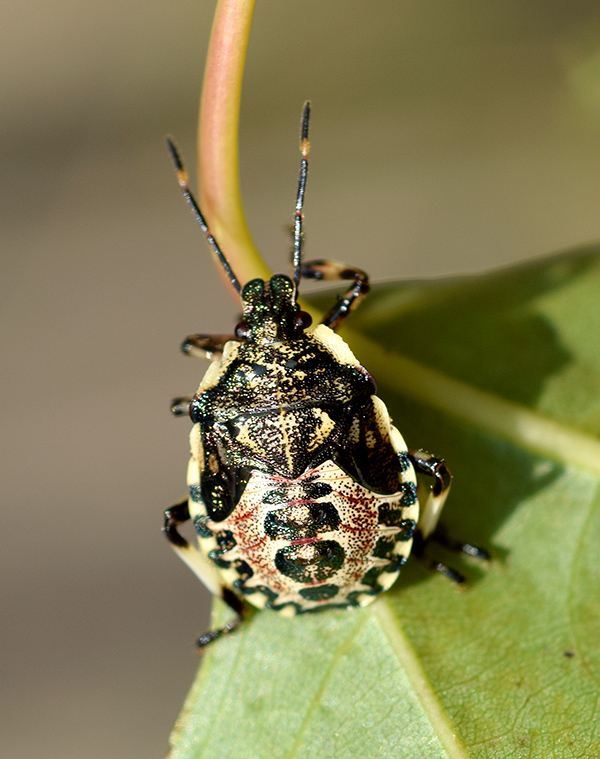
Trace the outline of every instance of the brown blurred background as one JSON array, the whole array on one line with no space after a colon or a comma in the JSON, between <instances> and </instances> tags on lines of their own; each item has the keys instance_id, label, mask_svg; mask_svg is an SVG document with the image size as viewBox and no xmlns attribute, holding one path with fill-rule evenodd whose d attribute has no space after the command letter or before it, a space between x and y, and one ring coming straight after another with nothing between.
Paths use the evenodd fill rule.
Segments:
<instances>
[{"instance_id":1,"label":"brown blurred background","mask_svg":"<svg viewBox=\"0 0 600 759\"><path fill-rule=\"evenodd\" d=\"M194 390L205 367L178 354L178 342L191 331L229 331L236 311L211 266L202 237L182 202L164 144L164 135L174 133L193 171L196 110L213 3L203 0L87 3L31 0L5 8L1 34L2 230L2 404L1 659L0 754L12 759L149 758L164 755L168 733L196 669L192 641L207 625L207 595L159 535L162 510L183 495L189 422L170 418L169 397ZM307 256L341 258L367 268L375 279L439 276L487 269L600 239L600 9L596 1L516 0L379 0L375 2L258 0L244 89L241 147L243 189L247 214L257 242L273 266L285 268L298 165L298 123L303 99L313 99L311 171L306 206Z\"/></svg>"}]
</instances>

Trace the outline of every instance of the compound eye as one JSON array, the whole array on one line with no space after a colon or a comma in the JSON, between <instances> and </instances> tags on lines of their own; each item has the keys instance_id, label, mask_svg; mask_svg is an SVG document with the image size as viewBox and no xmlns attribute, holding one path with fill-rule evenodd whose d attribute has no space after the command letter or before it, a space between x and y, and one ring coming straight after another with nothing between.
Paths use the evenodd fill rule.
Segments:
<instances>
[{"instance_id":1,"label":"compound eye","mask_svg":"<svg viewBox=\"0 0 600 759\"><path fill-rule=\"evenodd\" d=\"M295 317L295 324L296 328L301 329L305 329L309 327L312 323L312 318L309 313L303 311L299 311Z\"/></svg>"},{"instance_id":2,"label":"compound eye","mask_svg":"<svg viewBox=\"0 0 600 759\"><path fill-rule=\"evenodd\" d=\"M248 339L250 332L247 325L244 321L240 321L235 328L235 336L239 339Z\"/></svg>"}]
</instances>

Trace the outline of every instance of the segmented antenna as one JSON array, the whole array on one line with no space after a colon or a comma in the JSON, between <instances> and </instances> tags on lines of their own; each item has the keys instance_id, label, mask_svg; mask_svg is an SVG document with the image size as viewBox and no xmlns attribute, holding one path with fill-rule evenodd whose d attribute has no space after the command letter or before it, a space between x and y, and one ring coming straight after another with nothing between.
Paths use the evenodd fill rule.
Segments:
<instances>
[{"instance_id":1,"label":"segmented antenna","mask_svg":"<svg viewBox=\"0 0 600 759\"><path fill-rule=\"evenodd\" d=\"M308 100L304 105L302 114L301 125L300 150L302 155L294 218L294 243L292 259L293 269L293 279L296 289L299 284L301 276L301 265L303 234L302 230L303 220L303 216L302 211L307 178L308 166L309 145L308 134L310 111L310 103Z\"/></svg>"},{"instance_id":2,"label":"segmented antenna","mask_svg":"<svg viewBox=\"0 0 600 759\"><path fill-rule=\"evenodd\" d=\"M216 255L222 266L230 282L237 292L241 293L241 286L230 265L214 237L211 233L200 209L198 204L193 195L189 186L187 173L183 165L179 152L170 138L167 138L167 144L171 157L176 169L179 184L185 199L195 218L205 235L208 243Z\"/></svg>"}]
</instances>

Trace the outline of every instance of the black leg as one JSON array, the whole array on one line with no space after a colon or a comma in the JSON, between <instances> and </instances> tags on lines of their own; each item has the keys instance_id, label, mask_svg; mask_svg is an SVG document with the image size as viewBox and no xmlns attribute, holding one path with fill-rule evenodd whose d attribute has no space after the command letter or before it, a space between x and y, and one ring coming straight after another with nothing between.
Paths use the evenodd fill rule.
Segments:
<instances>
[{"instance_id":1,"label":"black leg","mask_svg":"<svg viewBox=\"0 0 600 759\"><path fill-rule=\"evenodd\" d=\"M452 476L443 459L439 459L422 450L409 449L408 455L417 473L433 479L433 483L424 496L420 493L419 498L422 502L422 510L418 526L424 540L428 539L433 533L436 528L440 515L451 486Z\"/></svg>"},{"instance_id":2,"label":"black leg","mask_svg":"<svg viewBox=\"0 0 600 759\"><path fill-rule=\"evenodd\" d=\"M358 305L368 292L370 288L368 275L360 269L350 267L340 262L323 259L302 263L302 276L309 279L326 281L352 280L352 284L343 296L339 298L337 302L321 322L335 331L342 322Z\"/></svg>"},{"instance_id":3,"label":"black leg","mask_svg":"<svg viewBox=\"0 0 600 759\"><path fill-rule=\"evenodd\" d=\"M430 570L438 572L446 577L457 585L463 587L466 583L466 579L460 572L442 562L435 560L426 560L424 554L426 541L421 532L417 530L414 536L412 554L418 558L426 564Z\"/></svg>"},{"instance_id":4,"label":"black leg","mask_svg":"<svg viewBox=\"0 0 600 759\"><path fill-rule=\"evenodd\" d=\"M465 543L456 540L448 536L446 530L443 526L439 524L431 538L432 541L441 545L449 550L460 553L464 553L484 561L490 561L490 555L487 550L469 543Z\"/></svg>"},{"instance_id":5,"label":"black leg","mask_svg":"<svg viewBox=\"0 0 600 759\"><path fill-rule=\"evenodd\" d=\"M445 530L438 525L438 521L441 510L450 488L452 476L443 459L439 459L422 450L409 449L409 457L417 473L432 478L433 482L424 499L422 516L419 521L418 529L413 546L413 550L417 556L423 556L424 544L429 541L434 542L450 550L467 554L483 560L489 560L489 553L484 549L476 546L451 539L446 535ZM429 565L432 570L439 572L458 585L464 585L466 581L463 575L453 568L439 561L432 561Z\"/></svg>"},{"instance_id":6,"label":"black leg","mask_svg":"<svg viewBox=\"0 0 600 759\"><path fill-rule=\"evenodd\" d=\"M446 466L444 460L437 458L423 450L409 449L409 457L417 472L436 479L431 489L434 495L438 496L447 491L450 487L452 479L452 475Z\"/></svg>"},{"instance_id":7,"label":"black leg","mask_svg":"<svg viewBox=\"0 0 600 759\"><path fill-rule=\"evenodd\" d=\"M181 536L177 529L178 526L190 520L189 508L187 499L168 508L164 513L164 522L162 530L169 541L175 546L182 548L188 548L191 546L186 539Z\"/></svg>"},{"instance_id":8,"label":"black leg","mask_svg":"<svg viewBox=\"0 0 600 759\"><path fill-rule=\"evenodd\" d=\"M203 653L204 648L209 644L223 635L230 634L239 628L243 621L245 616L245 608L241 599L232 591L226 587L222 587L220 595L222 599L234 612L236 616L221 627L214 630L209 631L198 638L196 643L199 653Z\"/></svg>"},{"instance_id":9,"label":"black leg","mask_svg":"<svg viewBox=\"0 0 600 759\"><path fill-rule=\"evenodd\" d=\"M465 577L455 569L441 562L433 561L430 566L432 570L440 573L459 586L463 586L467 583Z\"/></svg>"},{"instance_id":10,"label":"black leg","mask_svg":"<svg viewBox=\"0 0 600 759\"><path fill-rule=\"evenodd\" d=\"M171 399L170 406L171 413L175 416L184 416L189 415L189 407L193 397L187 396L182 396Z\"/></svg>"},{"instance_id":11,"label":"black leg","mask_svg":"<svg viewBox=\"0 0 600 759\"><path fill-rule=\"evenodd\" d=\"M431 488L431 493L434 498L447 494L451 484L452 476L443 459L439 459L424 451L409 449L409 457L417 472L432 477L435 481ZM444 528L436 524L434 530L427 534L425 538L430 538L435 542L453 551L463 553L484 560L489 560L490 556L487 550L468 543L464 543L453 539L448 536Z\"/></svg>"},{"instance_id":12,"label":"black leg","mask_svg":"<svg viewBox=\"0 0 600 759\"><path fill-rule=\"evenodd\" d=\"M213 594L220 596L225 603L234 611L235 617L219 628L209 631L198 638L196 644L200 653L210 643L223 635L232 633L240 626L244 619L245 609L243 601L230 589L223 585L217 575L213 565L210 569L210 575L207 575L206 559L200 551L192 546L178 531L177 527L191 519L187 500L180 502L169 508L164 512L164 519L163 532L172 545L185 561L191 560L190 566Z\"/></svg>"},{"instance_id":13,"label":"black leg","mask_svg":"<svg viewBox=\"0 0 600 759\"><path fill-rule=\"evenodd\" d=\"M238 339L234 335L224 334L213 335L195 334L187 337L181 345L181 349L184 354L197 358L202 358L210 360L221 356L226 342ZM172 399L170 406L171 413L175 416L185 416L189 415L189 405L192 399L190 396L180 396Z\"/></svg>"},{"instance_id":14,"label":"black leg","mask_svg":"<svg viewBox=\"0 0 600 759\"><path fill-rule=\"evenodd\" d=\"M226 334L211 335L195 334L187 337L181 345L182 352L193 357L202 358L211 360L222 355L225 343L229 341L238 339L234 335Z\"/></svg>"}]
</instances>

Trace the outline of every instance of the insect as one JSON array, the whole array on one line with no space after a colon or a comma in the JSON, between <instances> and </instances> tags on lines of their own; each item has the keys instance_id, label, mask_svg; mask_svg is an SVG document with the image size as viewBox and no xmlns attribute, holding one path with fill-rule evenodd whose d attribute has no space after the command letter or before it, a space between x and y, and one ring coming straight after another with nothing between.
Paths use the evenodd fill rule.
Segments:
<instances>
[{"instance_id":1,"label":"insect","mask_svg":"<svg viewBox=\"0 0 600 759\"><path fill-rule=\"evenodd\" d=\"M426 540L435 529L452 480L444 461L420 450L408 449L399 431L392 425L386 406L376 394L375 381L335 331L370 290L366 273L332 260L302 261L303 205L308 170L310 105L304 104L301 126L301 163L294 218L292 277L277 273L268 282L258 278L241 285L211 232L189 187L186 173L173 142L169 146L185 199L240 298L243 314L232 335L192 335L181 345L184 353L213 359L194 397L174 399L172 409L177 416L189 413L193 422L188 479L189 497L165 511L164 531L172 546L214 594L221 597L236 615L225 625L198 638L199 648L241 624L245 601L289 616L334 607L366 606L394 583L416 540ZM297 303L299 284L302 279L350 281L347 289L316 327ZM190 544L176 529L191 518L197 532L198 546ZM431 478L420 509L417 493L417 474ZM440 563L435 567L459 582L462 577ZM480 549L460 546L471 553Z\"/></svg>"}]
</instances>

